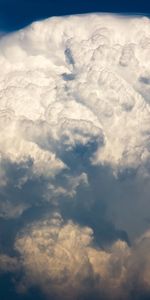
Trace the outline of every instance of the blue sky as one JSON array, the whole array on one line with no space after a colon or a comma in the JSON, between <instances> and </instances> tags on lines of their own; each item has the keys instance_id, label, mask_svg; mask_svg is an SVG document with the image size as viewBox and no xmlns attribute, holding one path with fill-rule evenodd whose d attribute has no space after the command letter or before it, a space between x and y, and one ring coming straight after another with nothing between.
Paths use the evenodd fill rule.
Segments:
<instances>
[{"instance_id":1,"label":"blue sky","mask_svg":"<svg viewBox=\"0 0 150 300\"><path fill-rule=\"evenodd\" d=\"M51 16L56 16L61 15L81 13L96 12L106 12L129 13L133 14L136 13L148 15L150 12L150 5L149 1L145 0L106 0L104 1L98 0L40 0L0 0L0 29L7 31L15 30L24 26L35 20L45 18Z\"/></svg>"}]
</instances>

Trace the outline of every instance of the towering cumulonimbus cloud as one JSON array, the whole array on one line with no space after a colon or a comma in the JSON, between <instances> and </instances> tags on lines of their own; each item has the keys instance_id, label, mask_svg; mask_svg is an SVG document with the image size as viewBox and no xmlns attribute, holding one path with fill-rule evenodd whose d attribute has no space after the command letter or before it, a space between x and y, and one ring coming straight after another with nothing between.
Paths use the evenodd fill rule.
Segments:
<instances>
[{"instance_id":1,"label":"towering cumulonimbus cloud","mask_svg":"<svg viewBox=\"0 0 150 300\"><path fill-rule=\"evenodd\" d=\"M150 64L149 60L150 38L150 20L145 17L127 17L103 14L91 14L80 16L69 16L49 19L33 23L27 28L0 37L0 166L0 224L10 226L13 233L11 240L11 250L6 247L5 229L0 237L0 273L21 274L16 287L18 293L24 293L33 286L37 285L48 298L59 299L90 299L131 299L137 295L150 295L149 270L149 234L150 206L149 201L150 159Z\"/></svg>"}]
</instances>

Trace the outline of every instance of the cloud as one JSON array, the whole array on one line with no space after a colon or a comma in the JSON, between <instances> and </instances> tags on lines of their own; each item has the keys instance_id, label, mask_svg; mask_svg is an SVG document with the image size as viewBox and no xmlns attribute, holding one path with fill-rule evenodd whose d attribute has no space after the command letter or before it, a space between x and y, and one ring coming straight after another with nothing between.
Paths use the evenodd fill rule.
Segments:
<instances>
[{"instance_id":1,"label":"cloud","mask_svg":"<svg viewBox=\"0 0 150 300\"><path fill-rule=\"evenodd\" d=\"M119 286L123 276L122 265L122 260L128 256L129 248L124 242L117 242L113 247L112 253L97 249L92 246L93 234L92 229L87 227L82 228L70 221L66 225L59 214L55 214L52 218L33 224L31 228L28 228L21 236L17 238L15 248L21 253L21 259L25 273L24 279L20 286L26 288L36 284L38 284L47 295L52 295L53 292L55 297L69 299L76 299L81 295L87 294L92 290L106 289L106 280L113 290L113 285L117 284L116 291ZM117 278L113 279L113 263L115 264L114 269L120 266L120 270L116 276ZM114 259L118 260L114 263Z\"/></svg>"},{"instance_id":2,"label":"cloud","mask_svg":"<svg viewBox=\"0 0 150 300\"><path fill-rule=\"evenodd\" d=\"M24 292L33 285L38 285L47 297L52 296L61 299L83 299L88 293L95 294L98 300L101 294L102 299L130 299L133 292L140 292L143 290L150 293L149 272L149 250L150 236L149 232L146 233L137 240L130 248L126 242L118 240L112 246L105 249L97 248L93 242L93 232L91 228L87 227L81 227L71 221L65 223L59 214L55 213L54 215L40 222L35 223L31 226L27 228L17 237L15 245L16 249L21 255L21 263L24 270L24 277L19 286L20 292Z\"/></svg>"},{"instance_id":3,"label":"cloud","mask_svg":"<svg viewBox=\"0 0 150 300\"><path fill-rule=\"evenodd\" d=\"M10 257L4 254L0 254L0 274L3 273L8 273L18 271L18 267L19 265L17 260L18 259L14 257Z\"/></svg>"},{"instance_id":4,"label":"cloud","mask_svg":"<svg viewBox=\"0 0 150 300\"><path fill-rule=\"evenodd\" d=\"M56 196L56 189L63 197L65 188L61 184L58 188L57 175L63 176L68 169L68 181L71 171L77 177L88 170L80 170L79 165L74 166L74 171L70 161L68 165L64 161L64 156L69 158L70 153L80 146L86 152L90 145L91 149L87 155L87 159L91 164L108 166L112 168L115 176L127 169L134 169L143 176L149 176L149 104L147 100L148 86L141 78L148 78L149 68L147 61L149 38L149 20L145 18L124 18L108 15L92 15L55 18L33 23L32 25L15 33L0 37L0 66L3 71L0 75L0 97L1 101L0 120L1 135L0 140L0 159L1 163L0 184L5 189L12 184L12 177L9 173L10 168L15 172L19 169L19 176L15 177L15 186L20 188L29 181L41 178L44 182L48 182L44 195L48 194L49 187L53 188L52 196L47 198L53 199L53 191ZM87 30L90 21L92 27ZM70 31L70 23L74 30ZM130 37L127 35L130 29Z\"/></svg>"},{"instance_id":5,"label":"cloud","mask_svg":"<svg viewBox=\"0 0 150 300\"><path fill-rule=\"evenodd\" d=\"M147 56L149 36L148 30L149 20L145 18L130 18L126 19L109 16L88 15L83 17L76 16L58 19L57 18L35 23L25 29L1 38L0 44L1 48L0 63L3 70L1 77L1 88L0 92L1 98L1 128L3 132L0 143L1 156L13 162L20 163L29 159L33 161L32 174L44 174L48 176L54 175L64 167L63 163L57 156L57 143L69 148L79 144L86 144L92 140L103 139L103 143L99 144L97 151L92 159L95 164L108 164L115 168L139 167L145 166L149 156L148 134L149 130L149 106L139 90L139 82L148 71ZM75 26L71 37L69 26L70 23ZM89 31L87 25L90 20L92 25ZM67 76L73 76L71 80L67 80ZM77 25L82 18L79 30ZM130 27L130 37L127 36Z\"/></svg>"},{"instance_id":6,"label":"cloud","mask_svg":"<svg viewBox=\"0 0 150 300\"><path fill-rule=\"evenodd\" d=\"M15 258L25 274L18 288L19 291L38 284L46 294L58 297L63 294L70 299L88 299L88 294L95 293L95 297L107 299L131 299L131 294L147 290L149 294L148 269L148 258L149 238L143 235L149 228L149 190L150 167L149 161L150 153L149 135L150 131L149 88L150 75L149 64L149 47L150 41L149 26L150 22L148 18L131 17L91 14L91 15L54 18L34 23L28 27L17 32L0 37L0 67L2 71L0 75L0 188L0 221L14 223L13 238L17 240L15 246L21 258ZM12 258L10 252L10 257L1 258L2 266L11 266ZM138 287L135 287L135 274L137 279ZM55 211L60 212L48 218Z\"/></svg>"}]
</instances>

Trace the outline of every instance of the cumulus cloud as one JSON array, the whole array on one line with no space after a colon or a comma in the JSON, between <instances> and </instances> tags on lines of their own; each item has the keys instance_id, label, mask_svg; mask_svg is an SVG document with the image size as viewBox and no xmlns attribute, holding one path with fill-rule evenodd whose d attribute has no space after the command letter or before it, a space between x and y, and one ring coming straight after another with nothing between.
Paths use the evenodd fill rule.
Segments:
<instances>
[{"instance_id":1,"label":"cumulus cloud","mask_svg":"<svg viewBox=\"0 0 150 300\"><path fill-rule=\"evenodd\" d=\"M87 227L81 228L70 221L66 224L64 224L60 214L55 214L51 219L38 223L32 225L32 227L27 229L16 241L16 249L20 252L24 270L25 270L25 276L23 281L20 285L21 288L29 287L35 284L39 284L40 286L47 295L52 295L53 292L55 297L67 299L76 299L82 294L87 294L92 290L105 290L107 285L109 284L109 291L110 293L110 288L118 290L124 277L123 262L129 254L128 246L123 242L118 241L112 248L111 252L106 252L102 250L94 248L92 245L93 235L92 229ZM118 273L114 278L114 272Z\"/></svg>"},{"instance_id":2,"label":"cumulus cloud","mask_svg":"<svg viewBox=\"0 0 150 300\"><path fill-rule=\"evenodd\" d=\"M9 173L10 168L14 170L20 169L19 175L15 180L15 186L20 187L30 180L43 177L47 182L56 195L56 188L64 194L65 187L58 186L54 179L58 174L63 174L65 169L72 172L72 168L64 162L63 154L73 150L80 145L86 148L95 143L95 147L88 154L88 160L95 165L109 165L117 176L119 172L125 169L136 169L145 176L149 175L149 104L147 99L149 82L149 65L147 60L149 40L149 20L145 18L122 18L106 15L88 15L82 17L78 16L61 18L55 18L33 23L31 26L12 34L0 38L0 63L1 69L0 80L1 84L0 91L1 106L0 113L0 126L1 130L0 145L0 161L1 165L0 184L2 188L9 186L12 179ZM75 176L80 176L78 164L73 171ZM87 27L88 22L92 23L90 29ZM127 34L130 29L130 36ZM71 192L75 194L75 189Z\"/></svg>"},{"instance_id":3,"label":"cumulus cloud","mask_svg":"<svg viewBox=\"0 0 150 300\"><path fill-rule=\"evenodd\" d=\"M130 248L126 242L118 240L110 247L106 249L101 249L94 246L93 239L93 232L91 228L87 227L81 227L70 220L65 224L59 213L55 213L52 217L33 224L21 233L16 240L15 246L21 256L21 266L24 270L24 277L20 283L18 289L20 292L24 292L30 287L37 284L43 291L47 297L52 296L58 299L85 299L84 297L89 294L95 295L96 299L126 299L131 297L132 293L144 289L150 293L149 270L149 250L150 236L149 232L146 233L137 240Z\"/></svg>"},{"instance_id":4,"label":"cumulus cloud","mask_svg":"<svg viewBox=\"0 0 150 300\"><path fill-rule=\"evenodd\" d=\"M34 23L22 30L0 37L0 108L0 221L15 221L16 234L21 231L22 235L17 235L15 247L22 259L2 256L0 262L4 269L17 263L24 271L24 277L18 287L20 291L38 284L46 294L60 297L63 293L65 299L88 299L88 294L95 293L95 297L107 299L125 299L135 292L135 273L139 289L149 292L149 260L148 255L149 235L144 233L149 227L149 211L150 145L149 141L150 125L149 93L150 77L149 52L150 42L150 20L144 17L126 17L92 14L91 15L54 18ZM44 216L57 210L61 213L49 218Z\"/></svg>"},{"instance_id":5,"label":"cumulus cloud","mask_svg":"<svg viewBox=\"0 0 150 300\"><path fill-rule=\"evenodd\" d=\"M109 164L114 168L139 167L144 165L149 157L148 133L149 129L149 105L142 94L143 86L150 81L141 78L148 78L149 66L147 60L147 54L149 42L149 20L145 18L132 18L126 19L109 16L88 15L83 17L76 16L58 19L57 18L35 23L28 27L13 34L1 38L0 45L1 49L0 62L2 68L0 98L1 96L1 128L3 132L0 142L1 156L6 158L12 162L20 163L31 158L33 162L32 170L34 174L54 175L64 167L63 163L57 155L57 144L62 143L64 147L73 147L77 144L86 144L92 140L97 140L98 148L93 158L90 157L94 163ZM91 28L87 30L87 24L91 21ZM80 20L80 31L77 25ZM130 36L127 35L130 28Z\"/></svg>"}]
</instances>

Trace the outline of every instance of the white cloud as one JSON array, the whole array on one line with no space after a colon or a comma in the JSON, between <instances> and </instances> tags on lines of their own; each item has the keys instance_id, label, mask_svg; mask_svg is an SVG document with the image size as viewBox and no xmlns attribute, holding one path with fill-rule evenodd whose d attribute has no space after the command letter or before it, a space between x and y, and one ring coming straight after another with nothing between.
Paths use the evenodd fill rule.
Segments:
<instances>
[{"instance_id":1,"label":"white cloud","mask_svg":"<svg viewBox=\"0 0 150 300\"><path fill-rule=\"evenodd\" d=\"M138 235L149 226L145 221L149 215L149 168L150 149L149 145L150 125L150 64L149 59L150 37L150 19L133 17L128 18L106 15L93 15L54 18L37 22L15 33L4 36L0 39L0 98L0 184L1 190L0 217L7 219L20 217L27 208L40 202L42 207L43 200L57 203L61 198L74 197L78 191L79 185L89 186L89 194L86 201L92 196L91 202L104 200L108 216L121 228ZM22 257L20 263L25 271L25 277L20 286L20 290L33 284L38 284L48 295L52 292L76 299L80 293L94 289L99 293L103 293L111 299L125 298L132 288L133 277L138 274L137 283L141 286L149 290L149 237L148 233L135 242L131 249L125 242L118 240L106 251L94 246L92 229L88 227L81 227L71 221L64 223L60 215L56 214L52 219L35 223L16 239L16 248ZM97 173L93 171L95 165L109 166L118 177L122 170L137 169L138 175L135 181L121 183L115 179L110 177L103 188ZM0 263L2 270L15 270L16 260L5 256L0 256ZM24 187L28 182L36 180L36 188L29 192ZM125 285L130 282L129 289L125 292ZM112 194L107 199L109 187ZM86 157L84 161L82 150Z\"/></svg>"},{"instance_id":2,"label":"white cloud","mask_svg":"<svg viewBox=\"0 0 150 300\"><path fill-rule=\"evenodd\" d=\"M44 174L50 176L59 172L64 166L60 159L56 154L57 149L44 149L49 140L56 145L61 142L70 149L79 143L85 144L92 140L104 140L104 146L101 142L92 161L97 164L108 164L115 168L138 167L145 164L149 157L149 104L143 95L149 89L144 82L148 83L149 65L147 57L149 46L149 20L145 18L124 18L106 15L88 15L63 18L54 18L44 21L36 22L27 28L1 38L0 43L0 65L2 71L0 77L1 84L0 93L1 104L0 119L1 128L3 132L0 139L0 154L13 162L20 163L25 160L33 159L33 174ZM139 78L145 78L142 84Z\"/></svg>"}]
</instances>

